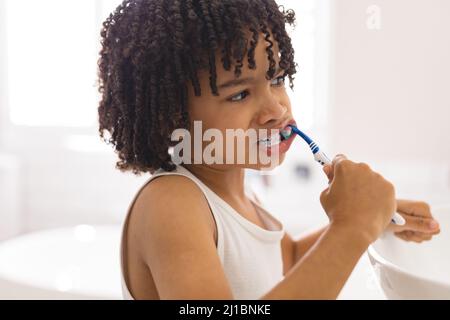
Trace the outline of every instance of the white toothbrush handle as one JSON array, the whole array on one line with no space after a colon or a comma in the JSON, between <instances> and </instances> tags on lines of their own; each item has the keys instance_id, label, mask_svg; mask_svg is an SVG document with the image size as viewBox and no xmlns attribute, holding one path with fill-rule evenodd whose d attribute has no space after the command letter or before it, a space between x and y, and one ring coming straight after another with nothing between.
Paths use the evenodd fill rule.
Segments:
<instances>
[{"instance_id":1,"label":"white toothbrush handle","mask_svg":"<svg viewBox=\"0 0 450 320\"><path fill-rule=\"evenodd\" d=\"M405 225L406 221L405 220L401 215L396 212L395 212L391 220L394 224L399 225Z\"/></svg>"},{"instance_id":2,"label":"white toothbrush handle","mask_svg":"<svg viewBox=\"0 0 450 320\"><path fill-rule=\"evenodd\" d=\"M320 150L314 154L314 159L322 165L331 165L331 160L326 156L327 155ZM404 225L406 222L404 218L399 214L396 212L395 211L391 220L392 222L393 223L397 225Z\"/></svg>"},{"instance_id":3,"label":"white toothbrush handle","mask_svg":"<svg viewBox=\"0 0 450 320\"><path fill-rule=\"evenodd\" d=\"M314 159L322 165L331 165L332 163L332 161L327 157L325 153L320 150L314 154Z\"/></svg>"}]
</instances>

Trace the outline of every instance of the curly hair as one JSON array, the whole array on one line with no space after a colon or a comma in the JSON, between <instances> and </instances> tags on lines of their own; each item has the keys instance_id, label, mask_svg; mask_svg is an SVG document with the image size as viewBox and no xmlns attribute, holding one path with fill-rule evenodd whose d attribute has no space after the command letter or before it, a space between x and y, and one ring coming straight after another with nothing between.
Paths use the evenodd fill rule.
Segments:
<instances>
[{"instance_id":1,"label":"curly hair","mask_svg":"<svg viewBox=\"0 0 450 320\"><path fill-rule=\"evenodd\" d=\"M178 128L189 129L190 125L187 107L187 95L189 82L193 87L195 95L200 96L201 92L197 71L209 69L209 83L212 94L218 95L215 59L218 52L224 69L229 71L233 65L236 78L240 76L245 58L251 70L256 68L254 53L260 32L269 44L266 49L269 62L269 69L266 74L267 79L273 78L276 67L270 30L279 47L280 55L279 65L289 78L291 90L297 65L294 61L294 51L285 27L286 23L295 25L295 13L276 4L274 0L124 0L103 23L98 64L98 90L102 96L98 108L100 138L113 146L119 158L116 167L122 171L131 171L136 174L155 171L160 168L169 171L176 169L167 150L176 143L170 140L171 132ZM246 31L251 31L251 40L247 39Z\"/></svg>"}]
</instances>

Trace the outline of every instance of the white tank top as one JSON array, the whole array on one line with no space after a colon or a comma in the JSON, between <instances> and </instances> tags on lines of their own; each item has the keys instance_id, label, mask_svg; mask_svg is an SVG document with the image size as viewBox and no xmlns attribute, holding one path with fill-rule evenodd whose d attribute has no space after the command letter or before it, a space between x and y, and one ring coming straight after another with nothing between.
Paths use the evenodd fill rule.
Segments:
<instances>
[{"instance_id":1,"label":"white tank top","mask_svg":"<svg viewBox=\"0 0 450 320\"><path fill-rule=\"evenodd\" d=\"M169 172L160 169L156 171L138 192L129 207L122 229L122 235L120 249L122 291L124 299L129 300L134 299L127 286L123 271L123 245L127 222L132 206L141 190L153 179L162 175L182 175L193 180L204 194L208 202L216 224L217 232L217 251L233 294L234 299L259 299L283 279L283 268L281 248L281 240L284 235L284 228L282 223L269 214L260 204L252 200L258 213L268 230L262 228L246 219L188 170L182 166L177 166L176 170ZM249 198L256 200L253 193L246 187L246 193Z\"/></svg>"}]
</instances>

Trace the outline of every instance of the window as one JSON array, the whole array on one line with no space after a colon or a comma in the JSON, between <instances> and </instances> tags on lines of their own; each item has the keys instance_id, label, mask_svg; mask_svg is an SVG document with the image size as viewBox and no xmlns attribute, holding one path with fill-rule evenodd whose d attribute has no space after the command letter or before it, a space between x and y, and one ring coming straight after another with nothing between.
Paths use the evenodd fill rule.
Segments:
<instances>
[{"instance_id":1,"label":"window","mask_svg":"<svg viewBox=\"0 0 450 320\"><path fill-rule=\"evenodd\" d=\"M122 0L91 0L87 1L71 0L6 0L7 51L8 67L8 94L10 121L16 125L35 126L78 127L91 127L96 126L98 100L99 96L96 85L98 52L100 48L99 38L101 23ZM296 117L301 120L303 129L311 127L320 115L317 106L321 104L316 95L318 82L323 83L317 76L318 59L322 59L318 49L321 41L318 25L325 21L319 21L318 8L327 0L277 0L278 4L294 9L297 15L297 26L294 32L290 32L296 54L296 60L299 65L294 92L288 89Z\"/></svg>"},{"instance_id":2,"label":"window","mask_svg":"<svg viewBox=\"0 0 450 320\"><path fill-rule=\"evenodd\" d=\"M96 85L96 76L101 22L106 16L105 11L112 10L111 6L116 5L120 1L39 0L7 0L6 7L8 78L10 119L13 124L32 126L91 126L95 124L99 96Z\"/></svg>"},{"instance_id":3,"label":"window","mask_svg":"<svg viewBox=\"0 0 450 320\"><path fill-rule=\"evenodd\" d=\"M291 37L293 46L295 51L295 60L298 64L297 73L295 76L295 83L294 91L287 89L288 94L289 94L294 115L303 129L308 129L314 126L322 125L326 120L326 109L327 73L326 66L327 68L328 19L328 0L277 0L278 5L283 5L285 9L293 9L296 14L296 26L294 30L289 27L288 32ZM320 96L316 93L320 92Z\"/></svg>"}]
</instances>

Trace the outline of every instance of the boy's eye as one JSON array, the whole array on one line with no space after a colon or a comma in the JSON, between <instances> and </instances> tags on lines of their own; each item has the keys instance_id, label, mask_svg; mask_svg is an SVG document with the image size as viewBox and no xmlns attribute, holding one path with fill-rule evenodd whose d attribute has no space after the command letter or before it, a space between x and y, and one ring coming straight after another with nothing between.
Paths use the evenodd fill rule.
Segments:
<instances>
[{"instance_id":1,"label":"boy's eye","mask_svg":"<svg viewBox=\"0 0 450 320\"><path fill-rule=\"evenodd\" d=\"M234 102L238 102L244 100L249 94L250 93L246 90L235 95L228 99L229 101Z\"/></svg>"},{"instance_id":2,"label":"boy's eye","mask_svg":"<svg viewBox=\"0 0 450 320\"><path fill-rule=\"evenodd\" d=\"M245 90L229 98L228 101L233 102L238 102L243 101L248 95L249 97L249 91L247 90ZM279 87L283 87L285 83L285 76L278 76L280 77L275 78L271 81L271 85L274 86Z\"/></svg>"},{"instance_id":3,"label":"boy's eye","mask_svg":"<svg viewBox=\"0 0 450 320\"><path fill-rule=\"evenodd\" d=\"M284 86L285 76L280 76L272 80L271 84L275 86Z\"/></svg>"}]
</instances>

